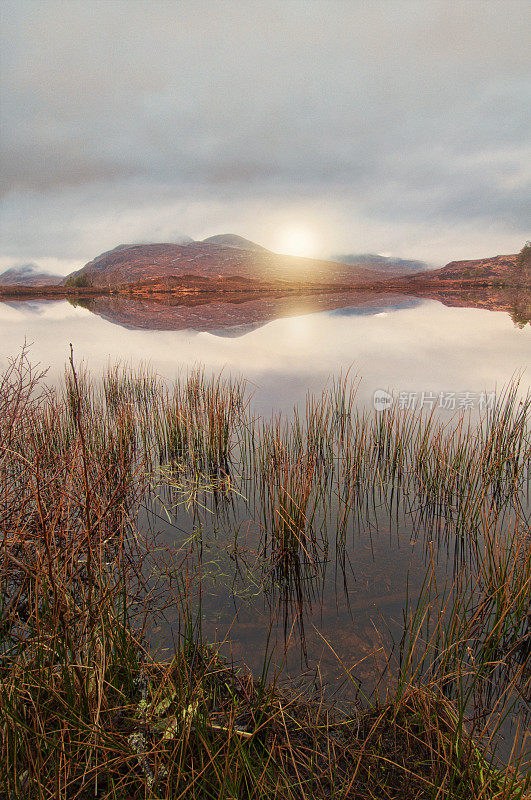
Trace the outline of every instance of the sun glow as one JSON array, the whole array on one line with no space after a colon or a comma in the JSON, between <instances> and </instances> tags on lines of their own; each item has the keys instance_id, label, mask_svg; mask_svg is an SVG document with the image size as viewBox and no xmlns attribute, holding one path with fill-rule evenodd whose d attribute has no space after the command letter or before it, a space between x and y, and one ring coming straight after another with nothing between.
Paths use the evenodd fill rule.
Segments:
<instances>
[{"instance_id":1,"label":"sun glow","mask_svg":"<svg viewBox=\"0 0 531 800\"><path fill-rule=\"evenodd\" d=\"M315 234L308 228L301 226L295 226L286 228L280 232L276 249L278 252L289 255L311 257L315 257L317 246L317 242Z\"/></svg>"}]
</instances>

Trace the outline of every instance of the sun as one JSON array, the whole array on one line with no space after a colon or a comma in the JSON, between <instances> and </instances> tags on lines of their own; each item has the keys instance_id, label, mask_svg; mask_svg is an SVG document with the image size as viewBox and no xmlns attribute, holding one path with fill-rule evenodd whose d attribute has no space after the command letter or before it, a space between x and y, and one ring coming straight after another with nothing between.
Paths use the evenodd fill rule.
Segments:
<instances>
[{"instance_id":1,"label":"sun","mask_svg":"<svg viewBox=\"0 0 531 800\"><path fill-rule=\"evenodd\" d=\"M278 243L276 248L278 252L289 255L309 257L315 256L317 245L316 236L309 228L302 226L290 226L280 231L278 237Z\"/></svg>"}]
</instances>

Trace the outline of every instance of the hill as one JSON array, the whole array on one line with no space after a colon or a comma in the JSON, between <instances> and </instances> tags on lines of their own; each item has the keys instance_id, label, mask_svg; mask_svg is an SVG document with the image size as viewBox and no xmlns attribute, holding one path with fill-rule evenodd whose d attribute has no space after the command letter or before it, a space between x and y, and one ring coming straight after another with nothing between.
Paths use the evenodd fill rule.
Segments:
<instances>
[{"instance_id":1,"label":"hill","mask_svg":"<svg viewBox=\"0 0 531 800\"><path fill-rule=\"evenodd\" d=\"M434 285L458 284L463 285L500 285L530 287L530 276L529 265L525 265L522 253L518 254L499 255L480 259L456 261L452 261L442 268L410 277L407 279L413 283L422 281Z\"/></svg>"},{"instance_id":2,"label":"hill","mask_svg":"<svg viewBox=\"0 0 531 800\"><path fill-rule=\"evenodd\" d=\"M230 278L288 285L303 285L336 286L361 285L387 279L386 275L366 268L329 261L276 254L253 243L243 247L241 237L236 237L239 243L235 246L209 241L180 244L167 243L138 245L122 245L95 258L66 279L66 285L115 288L154 281L158 284L171 279L174 283L185 278L188 285L193 277L217 281ZM232 234L220 238L233 240Z\"/></svg>"},{"instance_id":3,"label":"hill","mask_svg":"<svg viewBox=\"0 0 531 800\"><path fill-rule=\"evenodd\" d=\"M204 243L231 247L241 249L262 252L268 252L266 248L252 241L238 235L232 234L223 234L219 235L215 235L202 240Z\"/></svg>"},{"instance_id":4,"label":"hill","mask_svg":"<svg viewBox=\"0 0 531 800\"><path fill-rule=\"evenodd\" d=\"M48 286L61 284L64 279L63 276L41 271L37 265L33 264L27 264L22 266L10 268L0 274L0 286Z\"/></svg>"},{"instance_id":5,"label":"hill","mask_svg":"<svg viewBox=\"0 0 531 800\"><path fill-rule=\"evenodd\" d=\"M372 286L385 290L397 288L407 291L447 289L458 290L468 287L506 287L531 288L530 244L526 245L519 254L500 255L481 259L454 261L439 269L418 270L423 262L369 254L342 256L343 261L329 261L278 254L239 236L224 234L201 241L181 241L177 243L123 244L101 254L66 278L38 271L38 267L30 264L7 270L0 275L0 285L4 292L18 286L26 292L42 287L52 291L99 293L122 291L145 294L215 292L220 293L254 291L331 291Z\"/></svg>"},{"instance_id":6,"label":"hill","mask_svg":"<svg viewBox=\"0 0 531 800\"><path fill-rule=\"evenodd\" d=\"M334 256L334 260L347 264L354 265L364 268L375 270L390 277L396 277L423 272L433 269L425 262L417 260L411 260L384 256L377 254L365 253L363 254L350 254Z\"/></svg>"}]
</instances>

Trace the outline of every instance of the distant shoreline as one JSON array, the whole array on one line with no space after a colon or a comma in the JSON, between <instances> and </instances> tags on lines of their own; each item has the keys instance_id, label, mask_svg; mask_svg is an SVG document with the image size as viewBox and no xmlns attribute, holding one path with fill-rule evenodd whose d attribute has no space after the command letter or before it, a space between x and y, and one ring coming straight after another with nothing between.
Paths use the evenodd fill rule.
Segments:
<instances>
[{"instance_id":1,"label":"distant shoreline","mask_svg":"<svg viewBox=\"0 0 531 800\"><path fill-rule=\"evenodd\" d=\"M16 285L0 286L0 300L49 299L87 298L112 295L135 297L139 299L158 298L162 296L183 297L195 296L244 295L254 296L266 293L291 294L339 293L348 292L370 291L384 294L398 291L408 294L420 294L444 292L457 293L485 289L510 292L529 291L526 287L503 282L471 279L443 281L419 280L413 276L408 278L370 283L350 284L272 284L258 281L253 285L246 284L242 286L231 284L215 282L211 285L166 286L158 284L152 287L133 284L117 287L93 286L95 287L49 286L28 286Z\"/></svg>"}]
</instances>

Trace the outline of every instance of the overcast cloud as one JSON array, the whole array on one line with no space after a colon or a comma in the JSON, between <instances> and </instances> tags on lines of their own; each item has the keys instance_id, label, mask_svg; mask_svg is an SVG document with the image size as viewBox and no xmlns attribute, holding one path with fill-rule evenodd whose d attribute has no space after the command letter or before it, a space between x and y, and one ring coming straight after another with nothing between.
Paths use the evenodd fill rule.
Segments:
<instances>
[{"instance_id":1,"label":"overcast cloud","mask_svg":"<svg viewBox=\"0 0 531 800\"><path fill-rule=\"evenodd\" d=\"M64 273L123 241L169 241L184 233L196 238L228 231L247 236L275 249L280 230L293 224L314 230L317 254L375 251L437 263L518 250L529 236L529 189L531 181L529 46L531 4L515 0L468 2L378 0L243 2L100 1L3 0L1 14L2 207L0 213L0 269L29 261Z\"/></svg>"}]
</instances>

